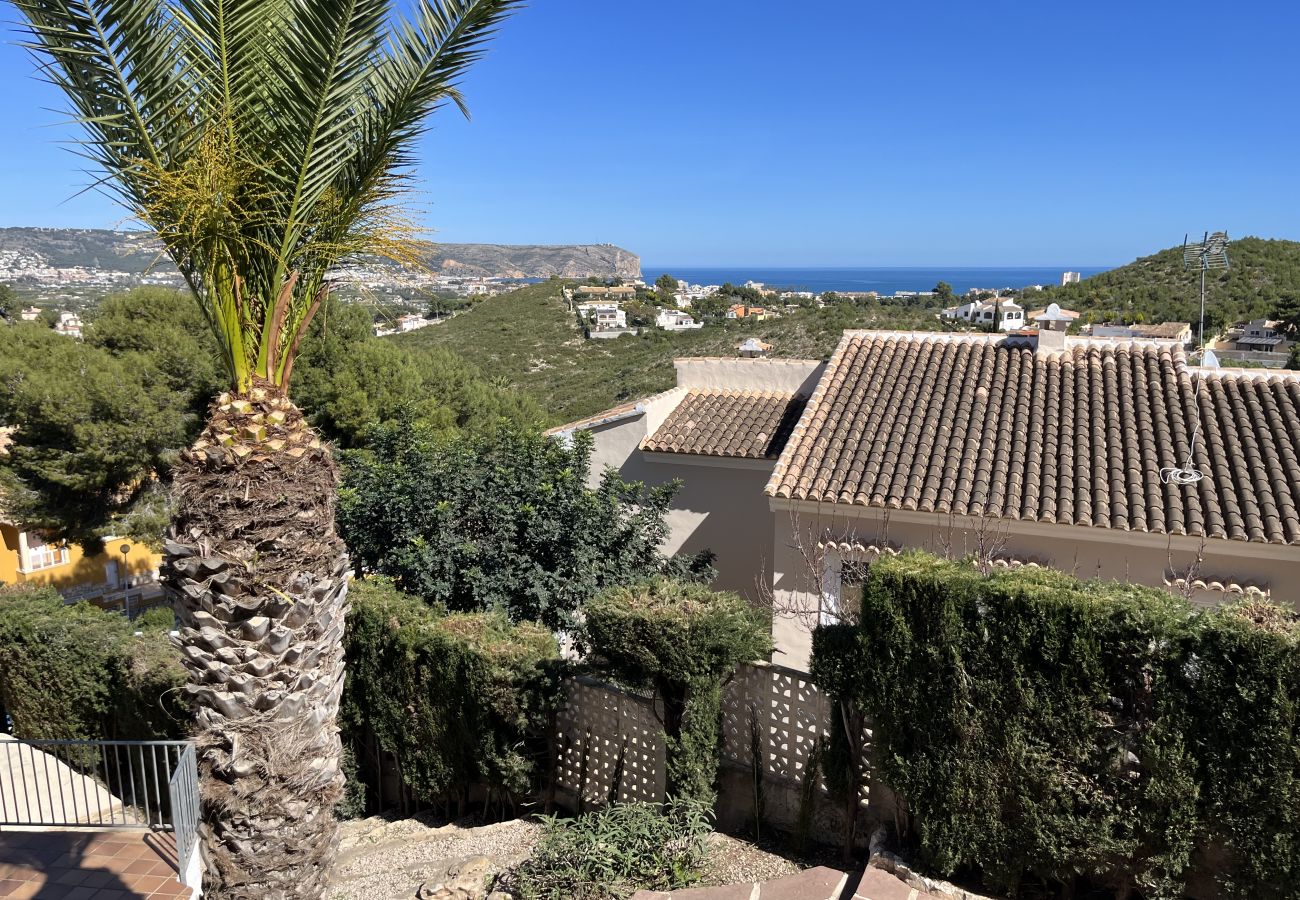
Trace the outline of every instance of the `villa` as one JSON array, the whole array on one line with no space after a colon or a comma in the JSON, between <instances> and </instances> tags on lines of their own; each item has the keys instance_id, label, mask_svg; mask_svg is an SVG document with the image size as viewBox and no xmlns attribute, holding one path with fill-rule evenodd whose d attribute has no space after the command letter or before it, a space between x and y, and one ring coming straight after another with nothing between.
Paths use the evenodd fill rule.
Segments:
<instances>
[{"instance_id":1,"label":"villa","mask_svg":"<svg viewBox=\"0 0 1300 900\"><path fill-rule=\"evenodd\" d=\"M678 359L677 388L551 431L558 438L582 429L594 435L593 479L608 465L627 478L657 484L678 478L683 483L669 514L668 552L716 551L719 586L773 606L776 661L798 668L806 667L812 626L844 614L853 597L847 590L877 555L912 546L1007 566L1036 565L1170 589L1204 605L1255 595L1300 607L1300 373L1192 367L1177 341L1100 340L1066 336L1064 317L1045 317L1038 332L1013 335L847 331L829 362L775 359Z\"/></svg>"},{"instance_id":2,"label":"villa","mask_svg":"<svg viewBox=\"0 0 1300 900\"><path fill-rule=\"evenodd\" d=\"M1023 308L1012 299L996 299L990 300L973 300L960 305L944 309L941 314L941 318L965 321L973 325L995 328L999 331L1014 331L1025 327L1025 316Z\"/></svg>"}]
</instances>

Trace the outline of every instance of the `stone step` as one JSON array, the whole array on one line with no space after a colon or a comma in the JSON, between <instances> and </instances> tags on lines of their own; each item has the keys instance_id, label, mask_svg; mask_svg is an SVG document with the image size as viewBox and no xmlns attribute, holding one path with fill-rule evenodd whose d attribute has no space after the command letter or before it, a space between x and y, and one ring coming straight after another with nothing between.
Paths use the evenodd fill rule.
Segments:
<instances>
[{"instance_id":1,"label":"stone step","mask_svg":"<svg viewBox=\"0 0 1300 900\"><path fill-rule=\"evenodd\" d=\"M893 875L880 869L870 867L852 874L826 867L818 867L770 881L685 889L670 892L638 891L630 900L931 900L932 895L918 891Z\"/></svg>"},{"instance_id":2,"label":"stone step","mask_svg":"<svg viewBox=\"0 0 1300 900\"><path fill-rule=\"evenodd\" d=\"M633 895L632 900L761 900L840 900L849 877L845 872L825 867L818 867L763 883L746 883L715 887L691 888L670 892L639 891Z\"/></svg>"}]
</instances>

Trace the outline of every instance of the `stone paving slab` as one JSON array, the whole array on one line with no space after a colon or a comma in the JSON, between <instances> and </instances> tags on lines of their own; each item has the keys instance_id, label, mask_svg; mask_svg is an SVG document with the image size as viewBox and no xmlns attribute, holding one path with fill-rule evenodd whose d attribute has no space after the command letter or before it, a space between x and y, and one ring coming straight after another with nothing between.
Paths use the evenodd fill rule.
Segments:
<instances>
[{"instance_id":1,"label":"stone paving slab","mask_svg":"<svg viewBox=\"0 0 1300 900\"><path fill-rule=\"evenodd\" d=\"M192 897L192 891L177 880L175 844L171 834L131 831L93 832L92 831L0 832L0 899L5 900L178 900Z\"/></svg>"},{"instance_id":2,"label":"stone paving slab","mask_svg":"<svg viewBox=\"0 0 1300 900\"><path fill-rule=\"evenodd\" d=\"M928 893L920 893L892 874L876 868L866 868L860 874L855 885L850 885L853 892L850 896L847 891L844 900L888 900L928 900L933 896Z\"/></svg>"},{"instance_id":3,"label":"stone paving slab","mask_svg":"<svg viewBox=\"0 0 1300 900\"><path fill-rule=\"evenodd\" d=\"M932 900L932 895L919 892L889 873L872 867L853 874L825 867L819 867L763 883L748 883L717 887L693 888L670 892L638 891L631 900Z\"/></svg>"},{"instance_id":4,"label":"stone paving slab","mask_svg":"<svg viewBox=\"0 0 1300 900\"><path fill-rule=\"evenodd\" d=\"M679 891L638 891L632 895L632 900L932 900L930 895L915 890L886 871L868 869L854 873L819 866L800 873L762 883L733 884L723 887L692 887Z\"/></svg>"}]
</instances>

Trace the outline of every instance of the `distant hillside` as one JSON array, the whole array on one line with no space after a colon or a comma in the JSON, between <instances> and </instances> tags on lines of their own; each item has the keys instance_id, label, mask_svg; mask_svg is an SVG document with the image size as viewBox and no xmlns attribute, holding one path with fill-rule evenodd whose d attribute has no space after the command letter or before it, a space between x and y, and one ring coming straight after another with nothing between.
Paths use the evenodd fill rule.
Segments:
<instances>
[{"instance_id":1,"label":"distant hillside","mask_svg":"<svg viewBox=\"0 0 1300 900\"><path fill-rule=\"evenodd\" d=\"M1048 288L1040 293L1026 293L1026 303L1058 302L1061 306L1092 314L1093 321L1142 318L1148 321L1187 321L1195 326L1199 316L1199 271L1183 269L1181 245L1139 259L1127 265L1085 279L1078 284ZM1231 268L1207 272L1207 336L1238 320L1273 316L1280 299L1300 296L1300 242L1247 237L1232 241L1228 249Z\"/></svg>"},{"instance_id":2,"label":"distant hillside","mask_svg":"<svg viewBox=\"0 0 1300 900\"><path fill-rule=\"evenodd\" d=\"M23 228L0 228L0 271L26 266L40 265L56 268L82 267L135 274L141 274L159 259L161 246L147 233L135 231L117 231L98 229ZM171 270L170 261L163 260L163 268Z\"/></svg>"},{"instance_id":3,"label":"distant hillside","mask_svg":"<svg viewBox=\"0 0 1300 900\"><path fill-rule=\"evenodd\" d=\"M446 274L509 277L549 277L555 275L566 278L607 277L637 279L641 277L640 258L628 251L610 244L588 245L504 245L482 244L435 244L428 259L429 268Z\"/></svg>"},{"instance_id":4,"label":"distant hillside","mask_svg":"<svg viewBox=\"0 0 1300 900\"><path fill-rule=\"evenodd\" d=\"M749 336L758 336L774 345L774 357L827 359L846 328L873 327L938 328L934 314L920 311L909 316L900 310L837 304L821 310L804 310L773 321L710 326L698 331L670 333L652 329L641 337L624 337L614 340L585 340L561 297L559 284L550 281L488 299L444 324L390 338L409 348L443 346L474 362L488 377L504 379L540 403L554 424L571 421L624 402L668 389L675 385L674 358L685 356L736 356L736 345Z\"/></svg>"},{"instance_id":5,"label":"distant hillside","mask_svg":"<svg viewBox=\"0 0 1300 900\"><path fill-rule=\"evenodd\" d=\"M640 260L635 254L610 244L586 245L431 244L427 265L433 271L451 275L494 277L618 277L631 279L640 278ZM57 268L81 267L139 275L152 265L162 271L172 272L170 261L160 257L160 245L150 235L139 231L27 228L0 228L0 279L6 271L16 272L38 266Z\"/></svg>"}]
</instances>

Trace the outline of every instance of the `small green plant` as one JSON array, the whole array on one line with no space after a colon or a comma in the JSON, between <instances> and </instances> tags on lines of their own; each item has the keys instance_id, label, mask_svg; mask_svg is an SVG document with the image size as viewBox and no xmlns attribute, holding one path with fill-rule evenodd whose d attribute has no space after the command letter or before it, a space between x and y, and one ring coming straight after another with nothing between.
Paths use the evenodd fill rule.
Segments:
<instances>
[{"instance_id":1,"label":"small green plant","mask_svg":"<svg viewBox=\"0 0 1300 900\"><path fill-rule=\"evenodd\" d=\"M546 818L543 835L532 857L518 868L511 890L523 900L622 900L638 890L667 891L685 887L698 881L707 858L707 838L711 831L710 811L700 802L682 799L670 802L665 808L653 803L619 804L572 819Z\"/></svg>"},{"instance_id":2,"label":"small green plant","mask_svg":"<svg viewBox=\"0 0 1300 900\"><path fill-rule=\"evenodd\" d=\"M810 745L799 784L799 802L795 833L795 849L798 854L803 855L809 847L813 821L816 811L818 791L818 777L825 746L826 739L823 735Z\"/></svg>"},{"instance_id":3,"label":"small green plant","mask_svg":"<svg viewBox=\"0 0 1300 900\"><path fill-rule=\"evenodd\" d=\"M754 835L756 840L762 840L761 827L765 810L764 782L765 760L761 730L757 710L754 704L749 705L749 726L751 774L753 797Z\"/></svg>"}]
</instances>

